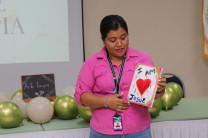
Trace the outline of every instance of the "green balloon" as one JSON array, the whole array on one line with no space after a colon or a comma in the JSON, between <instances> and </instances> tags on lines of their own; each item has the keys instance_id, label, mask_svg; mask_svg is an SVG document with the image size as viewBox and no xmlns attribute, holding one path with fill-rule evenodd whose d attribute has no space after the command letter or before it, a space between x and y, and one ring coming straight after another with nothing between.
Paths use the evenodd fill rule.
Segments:
<instances>
[{"instance_id":1,"label":"green balloon","mask_svg":"<svg viewBox=\"0 0 208 138\"><path fill-rule=\"evenodd\" d=\"M92 108L89 107L85 107L78 105L78 112L82 119L83 118L86 122L90 122L92 115Z\"/></svg>"},{"instance_id":2,"label":"green balloon","mask_svg":"<svg viewBox=\"0 0 208 138\"><path fill-rule=\"evenodd\" d=\"M11 100L18 94L22 94L22 89L20 89L16 91L12 94Z\"/></svg>"},{"instance_id":3,"label":"green balloon","mask_svg":"<svg viewBox=\"0 0 208 138\"><path fill-rule=\"evenodd\" d=\"M61 96L55 100L54 107L55 115L57 118L66 120L68 119L72 119L76 118L76 117L78 114L78 105L73 97L66 95L62 96Z\"/></svg>"},{"instance_id":4,"label":"green balloon","mask_svg":"<svg viewBox=\"0 0 208 138\"><path fill-rule=\"evenodd\" d=\"M176 104L181 100L183 95L183 91L180 85L174 82L170 82L169 84L168 82L168 87L172 88L173 89L175 94L177 95L177 99Z\"/></svg>"},{"instance_id":5,"label":"green balloon","mask_svg":"<svg viewBox=\"0 0 208 138\"><path fill-rule=\"evenodd\" d=\"M148 110L152 118L156 117L157 115L158 117L162 107L161 100L159 99L155 99L153 103L153 105L151 109L149 106Z\"/></svg>"},{"instance_id":6,"label":"green balloon","mask_svg":"<svg viewBox=\"0 0 208 138\"><path fill-rule=\"evenodd\" d=\"M162 105L162 109L166 110L166 111L170 109L177 104L178 100L178 96L175 90L172 86L172 83L167 83L166 88L165 86L165 91L164 95L160 98L161 100Z\"/></svg>"},{"instance_id":7,"label":"green balloon","mask_svg":"<svg viewBox=\"0 0 208 138\"><path fill-rule=\"evenodd\" d=\"M21 111L19 107L14 103L12 102L7 101L5 102L1 102L0 105L0 126L3 128L12 128L20 126L20 124L21 124L23 120L23 116Z\"/></svg>"}]
</instances>

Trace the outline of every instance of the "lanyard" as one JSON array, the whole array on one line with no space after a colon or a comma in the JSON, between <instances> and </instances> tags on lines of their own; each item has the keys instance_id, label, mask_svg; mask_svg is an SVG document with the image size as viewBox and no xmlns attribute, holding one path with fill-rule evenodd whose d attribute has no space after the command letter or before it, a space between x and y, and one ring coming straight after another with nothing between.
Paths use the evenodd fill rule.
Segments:
<instances>
[{"instance_id":1,"label":"lanyard","mask_svg":"<svg viewBox=\"0 0 208 138\"><path fill-rule=\"evenodd\" d=\"M119 92L119 86L122 74L125 61L126 57L126 52L123 57L121 66L118 78L118 80L117 80L115 72L110 58L108 51L106 49L108 61L110 66L114 81L115 87L114 93L118 94Z\"/></svg>"}]
</instances>

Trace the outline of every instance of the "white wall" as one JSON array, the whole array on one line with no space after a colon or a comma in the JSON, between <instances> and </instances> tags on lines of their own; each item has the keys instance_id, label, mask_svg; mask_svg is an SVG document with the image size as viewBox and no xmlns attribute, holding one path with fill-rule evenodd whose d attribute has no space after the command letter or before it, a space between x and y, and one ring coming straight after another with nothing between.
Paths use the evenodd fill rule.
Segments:
<instances>
[{"instance_id":1,"label":"white wall","mask_svg":"<svg viewBox=\"0 0 208 138\"><path fill-rule=\"evenodd\" d=\"M185 83L187 97L193 97L208 96L208 88L207 84L208 78L208 61L203 57L202 52L203 43L202 40L202 5L201 0L174 0L172 1L162 0L100 0L86 0L84 3L84 34L85 42L86 58L98 51L103 46L100 38L99 27L101 19L108 14L119 14L126 20L129 28L130 46L139 50L149 53L153 59L155 65L163 67L165 72L171 72L177 74Z\"/></svg>"}]
</instances>

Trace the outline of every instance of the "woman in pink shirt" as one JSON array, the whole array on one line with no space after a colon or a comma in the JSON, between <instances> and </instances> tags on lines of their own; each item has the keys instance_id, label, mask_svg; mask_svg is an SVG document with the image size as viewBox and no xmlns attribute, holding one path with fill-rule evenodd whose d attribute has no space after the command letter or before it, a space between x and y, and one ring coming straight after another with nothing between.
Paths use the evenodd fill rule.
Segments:
<instances>
[{"instance_id":1,"label":"woman in pink shirt","mask_svg":"<svg viewBox=\"0 0 208 138\"><path fill-rule=\"evenodd\" d=\"M135 68L138 63L149 65L154 65L150 56L147 54L129 47L128 27L126 23L122 17L117 15L110 15L103 18L100 25L101 38L103 41L104 47L98 52L90 57L85 61L79 74L76 86L75 98L78 103L83 106L87 106L93 108L93 112L92 117L90 123L91 128L90 131L90 138L101 138L99 137L108 138L122 137L129 138L151 138L150 127L149 127L152 121L148 111L147 107L129 103L127 97L128 92ZM155 99L161 97L164 93L165 88L166 84L166 79L163 74L159 80L157 92Z\"/></svg>"}]
</instances>

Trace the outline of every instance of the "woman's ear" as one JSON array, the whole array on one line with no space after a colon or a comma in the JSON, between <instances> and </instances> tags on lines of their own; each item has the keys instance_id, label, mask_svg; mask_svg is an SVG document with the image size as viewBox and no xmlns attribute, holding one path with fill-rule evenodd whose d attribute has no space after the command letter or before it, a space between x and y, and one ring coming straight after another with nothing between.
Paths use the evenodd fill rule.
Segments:
<instances>
[{"instance_id":1,"label":"woman's ear","mask_svg":"<svg viewBox=\"0 0 208 138\"><path fill-rule=\"evenodd\" d=\"M105 45L105 43L102 37L103 36L100 37L103 44Z\"/></svg>"}]
</instances>

